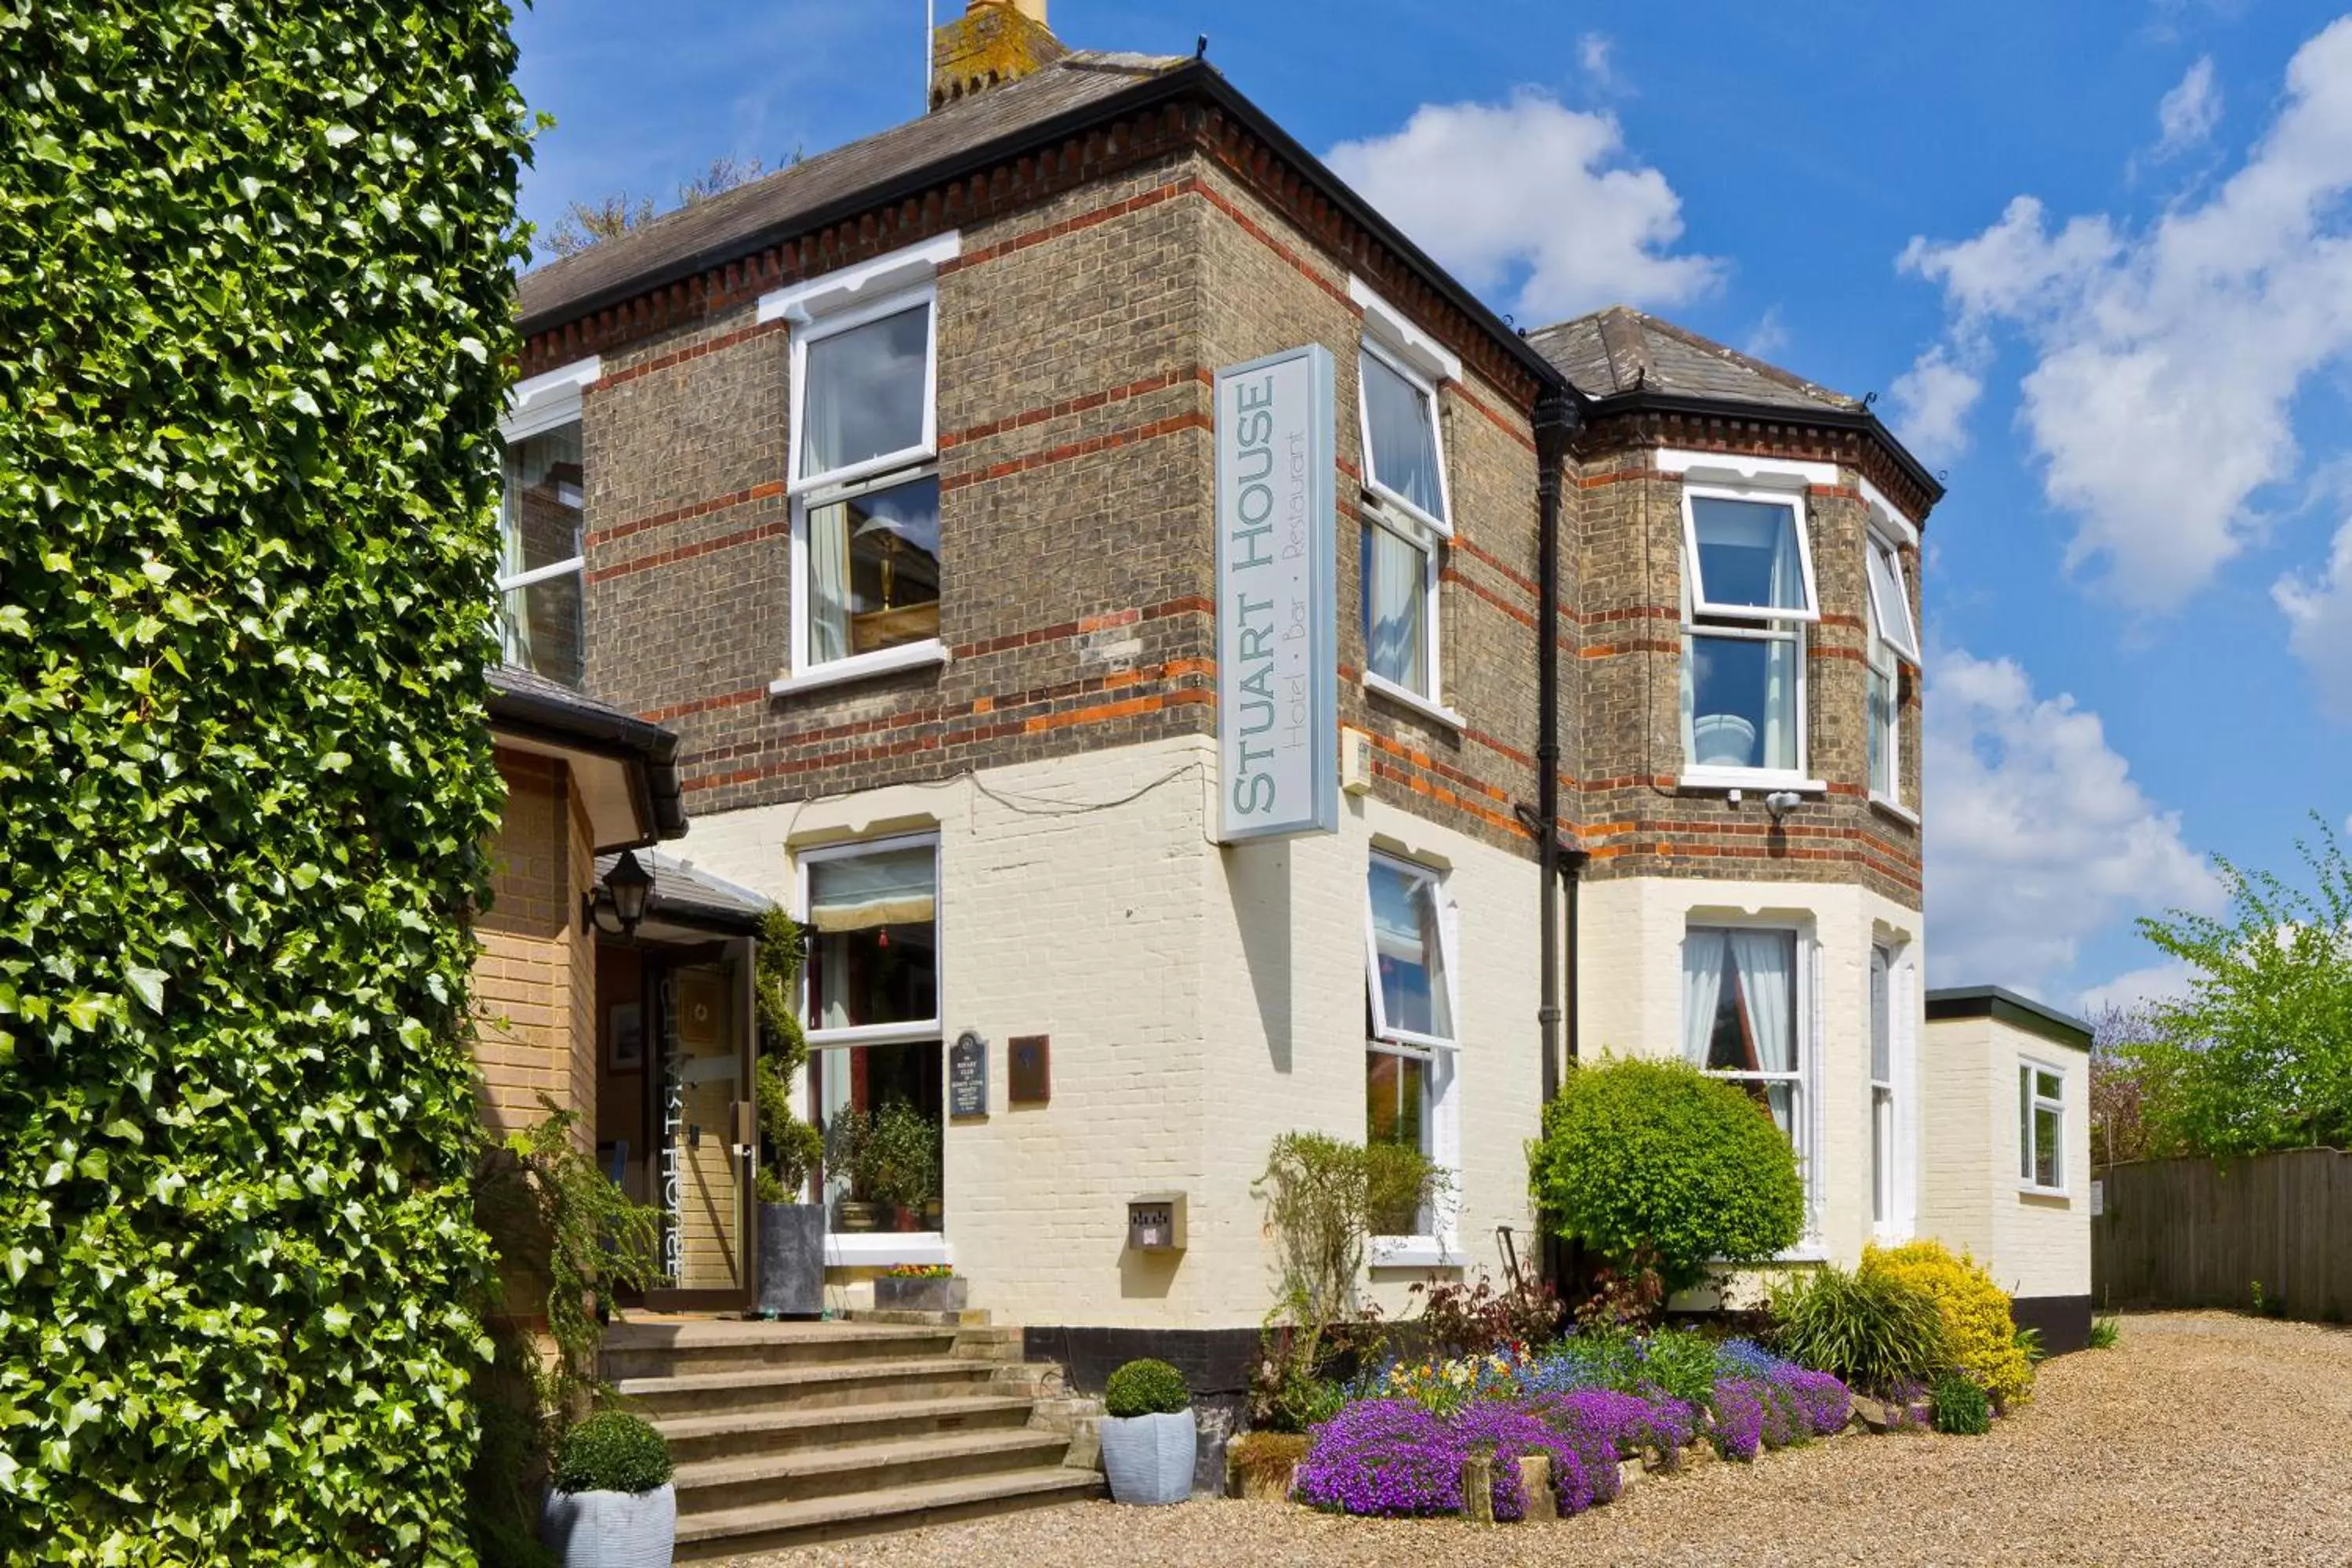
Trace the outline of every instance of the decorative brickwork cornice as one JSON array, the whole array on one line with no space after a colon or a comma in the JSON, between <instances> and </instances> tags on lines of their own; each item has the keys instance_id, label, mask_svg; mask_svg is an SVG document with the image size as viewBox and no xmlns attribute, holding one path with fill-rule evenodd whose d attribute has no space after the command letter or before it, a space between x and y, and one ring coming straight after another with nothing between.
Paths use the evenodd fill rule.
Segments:
<instances>
[{"instance_id":1,"label":"decorative brickwork cornice","mask_svg":"<svg viewBox=\"0 0 2352 1568\"><path fill-rule=\"evenodd\" d=\"M1922 522L1940 495L1870 418L1813 422L1792 411L1758 408L1754 413L1636 407L1615 411L1605 402L1597 405L1573 443L1578 461L1591 464L1633 449L1663 447L1831 462L1857 469L1914 521ZM1643 472L1620 469L1582 478L1581 489L1653 477Z\"/></svg>"}]
</instances>

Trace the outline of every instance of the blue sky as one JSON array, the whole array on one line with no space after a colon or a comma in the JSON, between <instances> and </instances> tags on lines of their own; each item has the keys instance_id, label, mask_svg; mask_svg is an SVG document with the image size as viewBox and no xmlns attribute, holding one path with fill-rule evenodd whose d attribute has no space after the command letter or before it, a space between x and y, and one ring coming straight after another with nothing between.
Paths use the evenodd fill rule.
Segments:
<instances>
[{"instance_id":1,"label":"blue sky","mask_svg":"<svg viewBox=\"0 0 2352 1568\"><path fill-rule=\"evenodd\" d=\"M1124 3L1052 0L1052 24L1075 47L1184 53L1206 32L1211 61L1491 301L1529 325L1618 300L1639 304L1877 404L1951 487L1927 530L1929 942L1936 982L1999 981L2071 1005L2172 984L2130 922L2139 912L2218 906L2211 856L2284 868L2312 811L2340 830L2352 802L2352 24L2323 5L2242 3L1685 5ZM714 157L817 153L916 113L924 69L920 0L736 3L552 0L518 20L525 95L556 118L524 187L525 215L545 226L572 201L621 189L662 199Z\"/></svg>"}]
</instances>

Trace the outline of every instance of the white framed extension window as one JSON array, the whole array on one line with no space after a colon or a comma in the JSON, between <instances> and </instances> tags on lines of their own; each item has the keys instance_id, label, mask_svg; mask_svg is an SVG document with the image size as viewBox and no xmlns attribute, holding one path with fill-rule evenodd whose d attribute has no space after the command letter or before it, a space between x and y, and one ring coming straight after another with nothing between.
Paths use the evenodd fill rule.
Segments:
<instances>
[{"instance_id":1,"label":"white framed extension window","mask_svg":"<svg viewBox=\"0 0 2352 1568\"><path fill-rule=\"evenodd\" d=\"M761 298L759 319L791 321L791 395L787 489L791 497L792 641L788 673L771 686L777 693L944 660L940 629L941 548L937 416L938 308L934 277L940 264L960 253L959 237L950 234Z\"/></svg>"},{"instance_id":2,"label":"white framed extension window","mask_svg":"<svg viewBox=\"0 0 2352 1568\"><path fill-rule=\"evenodd\" d=\"M1444 1170L1456 1163L1453 1107L1458 1005L1454 912L1439 873L1411 861L1375 852L1369 861L1365 941L1367 972L1366 1141L1413 1149ZM1440 1204L1379 1216L1378 1228L1385 1242L1374 1251L1376 1262L1418 1262L1449 1246L1450 1219Z\"/></svg>"},{"instance_id":3,"label":"white framed extension window","mask_svg":"<svg viewBox=\"0 0 2352 1568\"><path fill-rule=\"evenodd\" d=\"M500 559L496 581L502 661L575 689L584 679L584 460L582 419L582 390L601 374L599 362L592 359L531 378L517 386L500 429L503 450Z\"/></svg>"},{"instance_id":4,"label":"white framed extension window","mask_svg":"<svg viewBox=\"0 0 2352 1568\"><path fill-rule=\"evenodd\" d=\"M1873 1227L1883 1235L1900 1225L1898 1182L1898 1124L1892 994L1894 961L1886 947L1874 944L1871 949L1868 997L1870 1038L1870 1133Z\"/></svg>"},{"instance_id":5,"label":"white framed extension window","mask_svg":"<svg viewBox=\"0 0 2352 1568\"><path fill-rule=\"evenodd\" d=\"M808 849L798 853L801 906L811 934L803 980L813 1121L826 1138L821 1185L830 1232L889 1261L924 1261L903 1252L903 1237L939 1238L944 1223L941 1134L944 1107L940 996L937 838L924 834Z\"/></svg>"},{"instance_id":6,"label":"white framed extension window","mask_svg":"<svg viewBox=\"0 0 2352 1568\"><path fill-rule=\"evenodd\" d=\"M1901 807L1900 692L1903 666L1917 668L1921 658L1898 544L1874 528L1867 536L1865 559L1867 631L1865 650L1868 786L1873 800Z\"/></svg>"},{"instance_id":7,"label":"white framed extension window","mask_svg":"<svg viewBox=\"0 0 2352 1568\"><path fill-rule=\"evenodd\" d=\"M1360 433L1362 459L1360 584L1366 687L1458 727L1460 717L1444 707L1440 664L1442 555L1454 531L1439 386L1462 374L1458 360L1357 281L1351 294L1364 308L1366 328L1358 362Z\"/></svg>"},{"instance_id":8,"label":"white framed extension window","mask_svg":"<svg viewBox=\"0 0 2352 1568\"><path fill-rule=\"evenodd\" d=\"M1804 502L1800 489L1686 482L1683 492L1683 654L1680 693L1686 782L1751 786L1805 783L1806 626L1819 618Z\"/></svg>"},{"instance_id":9,"label":"white framed extension window","mask_svg":"<svg viewBox=\"0 0 2352 1568\"><path fill-rule=\"evenodd\" d=\"M2065 1073L2062 1068L2029 1059L2020 1061L2018 1077L2020 1183L2031 1192L2062 1194L2067 1191L2064 1158L2065 1129Z\"/></svg>"},{"instance_id":10,"label":"white framed extension window","mask_svg":"<svg viewBox=\"0 0 2352 1568\"><path fill-rule=\"evenodd\" d=\"M1811 1152L1810 1087L1812 1062L1808 948L1798 931L1788 927L1692 924L1686 929L1683 957L1683 1055L1691 1065L1738 1084L1789 1138L1802 1160Z\"/></svg>"}]
</instances>

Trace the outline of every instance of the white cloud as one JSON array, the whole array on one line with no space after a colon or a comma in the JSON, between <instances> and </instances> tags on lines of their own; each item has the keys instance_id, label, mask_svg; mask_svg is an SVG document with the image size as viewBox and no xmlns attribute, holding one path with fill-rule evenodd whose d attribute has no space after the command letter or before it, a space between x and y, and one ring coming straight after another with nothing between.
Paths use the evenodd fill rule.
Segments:
<instances>
[{"instance_id":1,"label":"white cloud","mask_svg":"<svg viewBox=\"0 0 2352 1568\"><path fill-rule=\"evenodd\" d=\"M2189 994L2194 970L2185 963L2173 959L2143 968L2124 972L2105 982L2085 988L2076 994L2073 1010L2086 1019L2110 1005L2129 1010L2148 1003L2183 998Z\"/></svg>"},{"instance_id":2,"label":"white cloud","mask_svg":"<svg viewBox=\"0 0 2352 1568\"><path fill-rule=\"evenodd\" d=\"M2352 521L2347 521L2336 533L2329 561L2322 570L2312 574L2288 574L2273 585L2273 598L2289 623L2289 649L2302 661L2314 682L2322 709L2342 722L2352 723Z\"/></svg>"},{"instance_id":3,"label":"white cloud","mask_svg":"<svg viewBox=\"0 0 2352 1568\"><path fill-rule=\"evenodd\" d=\"M1776 304L1768 308L1750 331L1741 345L1742 352L1756 358L1769 361L1787 349L1792 337L1782 318L1780 306Z\"/></svg>"},{"instance_id":4,"label":"white cloud","mask_svg":"<svg viewBox=\"0 0 2352 1568\"><path fill-rule=\"evenodd\" d=\"M2209 56L2199 58L2189 69L2179 83L2164 96L2158 108L2160 140L2155 154L2159 159L2174 156L2209 140L2222 113L2222 95L2216 84L2212 58Z\"/></svg>"},{"instance_id":5,"label":"white cloud","mask_svg":"<svg viewBox=\"0 0 2352 1568\"><path fill-rule=\"evenodd\" d=\"M1947 347L1939 343L1924 352L1909 369L1895 378L1891 388L1895 435L1920 458L1930 465L1949 461L1964 451L1968 444L1967 420L1983 391L1982 377L1956 360Z\"/></svg>"},{"instance_id":6,"label":"white cloud","mask_svg":"<svg viewBox=\"0 0 2352 1568\"><path fill-rule=\"evenodd\" d=\"M1716 258L1673 252L1684 228L1679 198L1662 174L1628 158L1620 124L1612 115L1572 110L1540 91L1522 89L1503 103L1424 104L1393 134L1339 144L1327 156L1331 168L1471 286L1495 299L1517 279L1516 293L1497 300L1532 325L1613 303L1673 307L1716 288L1725 265Z\"/></svg>"},{"instance_id":7,"label":"white cloud","mask_svg":"<svg viewBox=\"0 0 2352 1568\"><path fill-rule=\"evenodd\" d=\"M2077 520L2068 564L2099 563L2106 588L2129 606L2150 611L2177 607L2251 542L2262 525L2251 500L2261 488L2294 478L2302 458L2292 419L2297 390L2326 368L2352 358L2352 224L2341 197L2352 190L2352 18L2342 19L2305 43L2289 64L2282 108L2241 169L2200 205L2179 206L2139 233L2099 215L2073 217L2053 229L2039 201L2021 195L1987 230L1954 244L1914 238L1897 265L1942 287L1953 316L1950 357L1963 366L1980 362L1996 329L2014 329L2032 347L2035 363L2021 383L2021 421L2042 464L2045 496Z\"/></svg>"},{"instance_id":8,"label":"white cloud","mask_svg":"<svg viewBox=\"0 0 2352 1568\"><path fill-rule=\"evenodd\" d=\"M2040 697L2019 664L1952 650L1933 653L1925 703L1924 763L1934 830L1927 836L1930 966L1936 984L1997 984L2043 994L2073 971L2082 942L2126 918L2175 907L2208 911L2220 908L2222 889L2214 872L2182 840L2179 814L2159 811L2131 777L2127 762L2108 745L2098 715L2079 709L2070 696Z\"/></svg>"},{"instance_id":9,"label":"white cloud","mask_svg":"<svg viewBox=\"0 0 2352 1568\"><path fill-rule=\"evenodd\" d=\"M1588 32L1580 37L1578 43L1578 57L1580 68L1594 87L1604 89L1613 89L1619 85L1613 68L1613 40L1608 36L1595 32Z\"/></svg>"}]
</instances>

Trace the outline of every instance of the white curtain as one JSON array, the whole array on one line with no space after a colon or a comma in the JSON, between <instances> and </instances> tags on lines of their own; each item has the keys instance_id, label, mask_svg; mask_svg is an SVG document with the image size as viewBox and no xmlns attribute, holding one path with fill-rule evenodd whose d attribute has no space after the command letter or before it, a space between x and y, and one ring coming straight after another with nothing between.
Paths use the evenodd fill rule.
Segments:
<instances>
[{"instance_id":1,"label":"white curtain","mask_svg":"<svg viewBox=\"0 0 2352 1568\"><path fill-rule=\"evenodd\" d=\"M1419 694L1426 692L1427 667L1423 645L1425 562L1421 550L1384 526L1366 525L1364 531L1369 544L1365 567L1368 574L1367 659L1372 672Z\"/></svg>"},{"instance_id":2,"label":"white curtain","mask_svg":"<svg viewBox=\"0 0 2352 1568\"><path fill-rule=\"evenodd\" d=\"M1757 1053L1757 1070L1773 1073L1793 1073L1798 1067L1794 1029L1793 942L1785 932L1734 931L1727 933L1738 970L1745 1019ZM1793 1097L1782 1088L1769 1096L1773 1115L1784 1132L1792 1134Z\"/></svg>"},{"instance_id":3,"label":"white curtain","mask_svg":"<svg viewBox=\"0 0 2352 1568\"><path fill-rule=\"evenodd\" d=\"M1727 942L1726 933L1719 931L1694 929L1686 932L1684 946L1684 989L1683 1056L1688 1064L1703 1068L1707 1066L1714 1022L1720 1001Z\"/></svg>"},{"instance_id":4,"label":"white curtain","mask_svg":"<svg viewBox=\"0 0 2352 1568\"><path fill-rule=\"evenodd\" d=\"M849 506L838 502L810 509L807 517L807 609L809 616L809 658L812 664L841 658L848 654L849 592Z\"/></svg>"},{"instance_id":5,"label":"white curtain","mask_svg":"<svg viewBox=\"0 0 2352 1568\"><path fill-rule=\"evenodd\" d=\"M802 450L800 471L803 477L821 474L842 465L847 399L843 378L836 368L838 338L812 343L804 353L804 372L799 390L803 399L801 432Z\"/></svg>"},{"instance_id":6,"label":"white curtain","mask_svg":"<svg viewBox=\"0 0 2352 1568\"><path fill-rule=\"evenodd\" d=\"M1763 726L1759 765L1786 770L1796 768L1797 686L1802 645L1801 630L1789 637L1765 641Z\"/></svg>"},{"instance_id":7,"label":"white curtain","mask_svg":"<svg viewBox=\"0 0 2352 1568\"><path fill-rule=\"evenodd\" d=\"M887 925L919 924L936 919L936 871L934 848L927 845L816 861L810 868L811 921L821 932L852 931Z\"/></svg>"}]
</instances>

